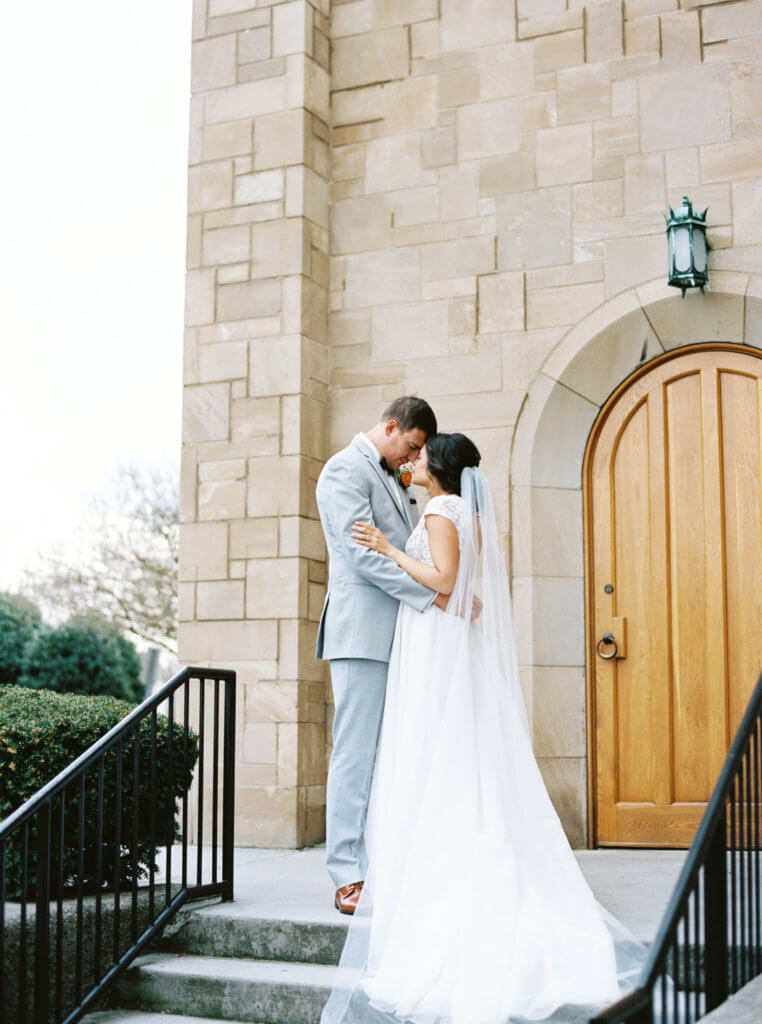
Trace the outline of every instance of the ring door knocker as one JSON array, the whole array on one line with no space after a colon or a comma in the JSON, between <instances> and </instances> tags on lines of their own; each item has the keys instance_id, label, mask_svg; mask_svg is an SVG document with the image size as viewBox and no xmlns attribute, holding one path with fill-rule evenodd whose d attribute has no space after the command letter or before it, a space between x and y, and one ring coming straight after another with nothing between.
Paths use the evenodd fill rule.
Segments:
<instances>
[{"instance_id":1,"label":"ring door knocker","mask_svg":"<svg viewBox=\"0 0 762 1024\"><path fill-rule=\"evenodd\" d=\"M601 637L596 646L596 650L599 656L604 660L610 660L616 658L618 651L618 645L612 633L608 632ZM612 646L613 650L609 653L605 653L601 650L602 646Z\"/></svg>"}]
</instances>

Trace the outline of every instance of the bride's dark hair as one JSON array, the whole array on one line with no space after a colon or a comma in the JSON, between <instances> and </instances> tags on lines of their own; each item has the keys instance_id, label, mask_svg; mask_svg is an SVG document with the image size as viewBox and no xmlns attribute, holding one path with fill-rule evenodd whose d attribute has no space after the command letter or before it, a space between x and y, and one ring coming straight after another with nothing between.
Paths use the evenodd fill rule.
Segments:
<instances>
[{"instance_id":1,"label":"bride's dark hair","mask_svg":"<svg viewBox=\"0 0 762 1024\"><path fill-rule=\"evenodd\" d=\"M426 439L427 472L435 478L446 492L461 495L460 477L462 470L467 467L478 467L482 456L472 441L462 433L438 433Z\"/></svg>"}]
</instances>

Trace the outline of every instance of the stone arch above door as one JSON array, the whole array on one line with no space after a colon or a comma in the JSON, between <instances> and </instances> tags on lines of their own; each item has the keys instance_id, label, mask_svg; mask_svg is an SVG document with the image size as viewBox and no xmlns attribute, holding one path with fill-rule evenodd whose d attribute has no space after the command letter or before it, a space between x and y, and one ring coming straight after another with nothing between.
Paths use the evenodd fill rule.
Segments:
<instances>
[{"instance_id":1,"label":"stone arch above door","mask_svg":"<svg viewBox=\"0 0 762 1024\"><path fill-rule=\"evenodd\" d=\"M510 462L511 554L515 631L522 679L533 724L535 752L547 785L572 845L587 846L589 790L586 733L582 467L589 432L607 396L643 362L683 345L721 341L762 346L762 277L737 272L716 272L711 275L711 292L682 294L659 278L624 292L603 305L570 330L550 354L528 390L515 429Z\"/></svg>"}]
</instances>

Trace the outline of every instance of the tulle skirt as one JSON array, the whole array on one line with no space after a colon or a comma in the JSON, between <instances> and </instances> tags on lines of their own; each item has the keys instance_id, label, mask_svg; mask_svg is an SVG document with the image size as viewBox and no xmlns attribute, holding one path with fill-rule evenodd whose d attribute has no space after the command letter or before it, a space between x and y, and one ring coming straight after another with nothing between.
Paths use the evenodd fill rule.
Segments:
<instances>
[{"instance_id":1,"label":"tulle skirt","mask_svg":"<svg viewBox=\"0 0 762 1024\"><path fill-rule=\"evenodd\" d=\"M609 1004L634 987L646 948L597 902L579 868L544 786L523 721L506 689L495 686L478 622L473 625L432 607L421 613L401 604L389 668L384 716L365 831L369 865L360 905L351 922L334 988L322 1016L323 1024L404 1020L424 1024L502 1024L511 1020L548 1019L559 1007L597 1009Z\"/></svg>"}]
</instances>

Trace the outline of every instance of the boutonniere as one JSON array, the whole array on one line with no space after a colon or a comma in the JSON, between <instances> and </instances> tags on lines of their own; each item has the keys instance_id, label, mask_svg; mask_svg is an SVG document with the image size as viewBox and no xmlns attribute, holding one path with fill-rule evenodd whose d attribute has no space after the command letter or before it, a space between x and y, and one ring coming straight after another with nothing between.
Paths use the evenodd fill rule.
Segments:
<instances>
[{"instance_id":1,"label":"boutonniere","mask_svg":"<svg viewBox=\"0 0 762 1024\"><path fill-rule=\"evenodd\" d=\"M397 479L401 486L406 489L410 487L412 483L414 470L413 463L409 462L404 463L395 471Z\"/></svg>"}]
</instances>

